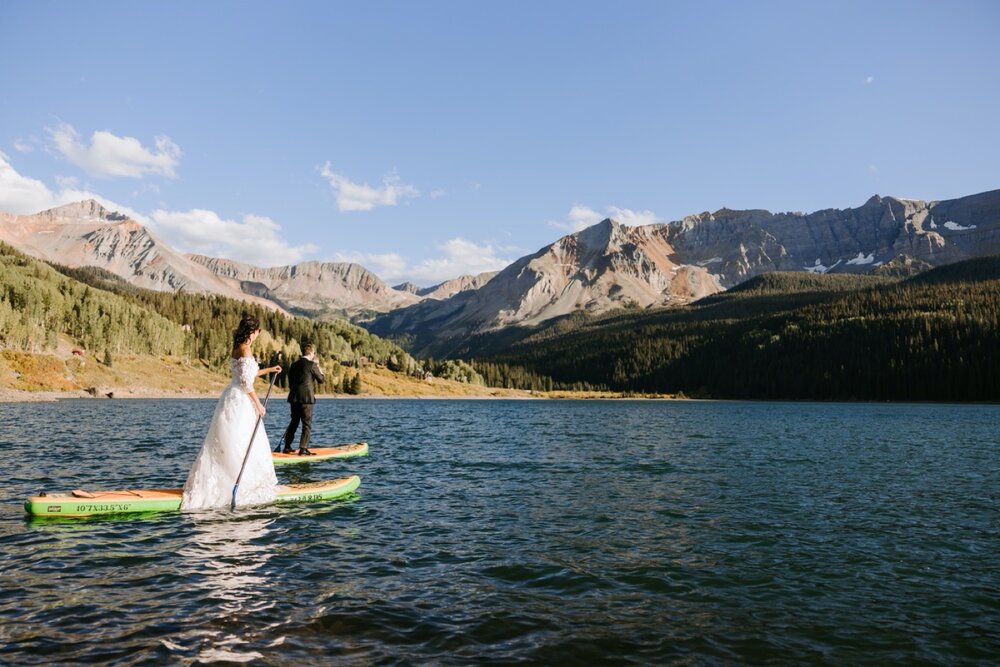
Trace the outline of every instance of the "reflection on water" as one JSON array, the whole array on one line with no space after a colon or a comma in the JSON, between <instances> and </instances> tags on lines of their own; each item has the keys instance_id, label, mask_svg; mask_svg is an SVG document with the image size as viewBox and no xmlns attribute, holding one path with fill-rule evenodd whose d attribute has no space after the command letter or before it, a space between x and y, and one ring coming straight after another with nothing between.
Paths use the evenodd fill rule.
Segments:
<instances>
[{"instance_id":1,"label":"reflection on water","mask_svg":"<svg viewBox=\"0 0 1000 667\"><path fill-rule=\"evenodd\" d=\"M194 527L188 545L179 551L179 555L187 559L191 567L200 575L194 581L222 603L220 612L224 614L237 614L244 611L244 605L251 603L255 591L266 583L261 571L272 556L264 541L273 518L244 518L234 519L230 513L207 512L200 516L187 515Z\"/></svg>"},{"instance_id":2,"label":"reflection on water","mask_svg":"<svg viewBox=\"0 0 1000 667\"><path fill-rule=\"evenodd\" d=\"M236 516L225 510L213 511L185 513L183 518L190 523L191 533L186 543L178 552L192 586L202 591L203 606L199 610L200 622L213 626L241 626L245 618L272 608L276 602L267 594L271 584L266 575L266 566L274 555L267 540L274 517ZM206 628L162 640L164 647L174 652L185 652L197 648L197 659L204 662L246 662L263 657L261 653L245 648L250 644L241 633Z\"/></svg>"},{"instance_id":3,"label":"reflection on water","mask_svg":"<svg viewBox=\"0 0 1000 667\"><path fill-rule=\"evenodd\" d=\"M263 664L790 664L994 664L1000 647L997 613L1000 467L997 406L781 404L682 402L385 401L320 401L313 420L318 443L370 441L370 457L278 468L280 482L308 482L359 473L363 486L350 500L331 503L76 521L25 522L20 502L42 489L180 487L196 454L215 401L70 402L47 405L0 405L3 472L9 476L0 501L0 660L6 664L88 663L138 665L253 662ZM287 414L276 410L265 417L268 433L280 432ZM37 456L43 431L48 456Z\"/></svg>"}]
</instances>

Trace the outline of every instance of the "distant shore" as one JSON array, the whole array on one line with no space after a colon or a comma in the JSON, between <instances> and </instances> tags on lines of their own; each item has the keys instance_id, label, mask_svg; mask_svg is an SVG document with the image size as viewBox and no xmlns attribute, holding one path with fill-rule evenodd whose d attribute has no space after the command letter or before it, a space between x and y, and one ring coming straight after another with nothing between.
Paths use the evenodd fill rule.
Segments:
<instances>
[{"instance_id":1,"label":"distant shore","mask_svg":"<svg viewBox=\"0 0 1000 667\"><path fill-rule=\"evenodd\" d=\"M105 395L91 396L86 392L81 390L69 391L33 391L4 388L0 388L0 403L24 403L47 402L81 399L91 400L130 399L159 399L174 398L193 399L218 397L218 394L178 393L159 391L147 391L143 390L121 393L113 392L113 398Z\"/></svg>"},{"instance_id":2,"label":"distant shore","mask_svg":"<svg viewBox=\"0 0 1000 667\"><path fill-rule=\"evenodd\" d=\"M616 400L639 398L653 400L689 400L684 398L664 395L641 397L626 396L612 392L572 392L568 391L538 392L519 390L498 389L493 392L484 387L484 393L468 394L430 394L394 395L372 394L351 395L337 394L319 394L316 399L325 400L389 400L396 399L419 400ZM68 400L152 400L175 399L182 400L217 399L221 393L175 392L143 389L109 392L113 396L102 394L91 396L83 391L32 391L4 388L0 388L0 403L41 403ZM284 402L287 393L272 393L271 399Z\"/></svg>"},{"instance_id":3,"label":"distant shore","mask_svg":"<svg viewBox=\"0 0 1000 667\"><path fill-rule=\"evenodd\" d=\"M229 382L228 375L214 371L201 362L193 362L177 357L121 354L116 356L113 367L106 365L93 356L78 357L67 344L50 353L34 354L10 350L0 351L0 403L30 403L76 399L93 400L162 399L216 399ZM523 399L527 400L570 399L618 400L631 397L620 392L555 390L548 392L491 387L437 377L421 379L375 366L351 371L360 375L363 387L360 394L326 393L318 395L324 399ZM271 398L284 401L288 390L275 386ZM259 395L263 397L268 387L266 378L258 378L256 386ZM649 395L641 398L658 399L677 399L670 395ZM340 387L340 377L331 377L328 387Z\"/></svg>"}]
</instances>

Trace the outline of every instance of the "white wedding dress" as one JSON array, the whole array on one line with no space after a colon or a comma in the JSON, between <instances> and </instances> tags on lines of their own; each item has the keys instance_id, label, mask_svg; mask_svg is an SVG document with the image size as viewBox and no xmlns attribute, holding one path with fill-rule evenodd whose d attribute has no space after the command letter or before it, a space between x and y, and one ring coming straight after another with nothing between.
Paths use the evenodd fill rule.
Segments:
<instances>
[{"instance_id":1,"label":"white wedding dress","mask_svg":"<svg viewBox=\"0 0 1000 667\"><path fill-rule=\"evenodd\" d=\"M220 397L200 452L190 471L183 490L181 509L201 509L231 506L232 491L241 467L258 415L248 392L253 391L253 383L259 369L258 362L251 356L230 360L232 380ZM266 504L275 501L277 484L270 447L262 422L256 433L237 494L237 506Z\"/></svg>"}]
</instances>

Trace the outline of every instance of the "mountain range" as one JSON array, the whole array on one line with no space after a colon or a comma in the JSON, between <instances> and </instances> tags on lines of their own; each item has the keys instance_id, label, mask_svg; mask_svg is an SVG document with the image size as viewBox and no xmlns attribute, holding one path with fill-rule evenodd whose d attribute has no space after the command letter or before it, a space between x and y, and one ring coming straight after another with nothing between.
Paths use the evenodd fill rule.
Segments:
<instances>
[{"instance_id":1,"label":"mountain range","mask_svg":"<svg viewBox=\"0 0 1000 667\"><path fill-rule=\"evenodd\" d=\"M73 267L98 266L120 276L138 287L162 291L186 291L215 293L260 303L262 299L242 292L238 285L189 260L181 253L170 247L140 223L116 212L109 211L94 200L86 200L30 215L20 216L0 212L0 240L28 254L51 262Z\"/></svg>"},{"instance_id":2,"label":"mountain range","mask_svg":"<svg viewBox=\"0 0 1000 667\"><path fill-rule=\"evenodd\" d=\"M355 263L305 262L294 265L263 268L240 263L232 260L178 252L139 222L119 213L107 209L95 200L85 200L30 215L16 215L0 212L0 240L24 252L47 261L72 267L95 266L105 269L139 287L162 291L179 291L219 294L268 306L275 309L325 319L364 320L373 315L428 299L442 299L464 289L475 289L492 275L464 276L414 292L394 289L372 272Z\"/></svg>"},{"instance_id":3,"label":"mountain range","mask_svg":"<svg viewBox=\"0 0 1000 667\"><path fill-rule=\"evenodd\" d=\"M459 277L425 289L408 283L393 287L357 263L309 262L263 269L227 259L183 254L171 248L140 223L89 200L26 216L0 213L0 239L29 254L66 266L100 266L138 286L160 290L219 293L312 317L362 320L373 333L398 338L417 354L448 355L471 336L515 326L532 326L579 310L596 314L623 307L653 308L684 304L726 289L767 271L790 271L817 273L903 273L1000 252L1000 189L950 200L930 201L874 196L858 208L823 210L809 213L722 209L688 216L677 222L630 227L609 219L561 238L495 273Z\"/></svg>"},{"instance_id":4,"label":"mountain range","mask_svg":"<svg viewBox=\"0 0 1000 667\"><path fill-rule=\"evenodd\" d=\"M726 209L689 216L677 222L628 228L610 219L566 237L510 265L477 290L462 292L440 302L416 304L381 315L366 325L374 334L395 337L414 354L441 356L468 352L463 346L471 337L515 326L530 326L580 310L597 314L620 307L635 306L646 308L687 303L746 281L765 272L856 273L882 272L897 275L977 257L1000 253L1000 189L957 199L935 202L874 196L857 209L826 209L809 214Z\"/></svg>"},{"instance_id":5,"label":"mountain range","mask_svg":"<svg viewBox=\"0 0 1000 667\"><path fill-rule=\"evenodd\" d=\"M214 274L237 282L244 293L267 299L289 310L319 318L359 319L378 312L410 305L420 300L420 296L392 288L372 272L358 264L308 261L294 265L262 268L225 259L190 254L186 256L192 262L209 270Z\"/></svg>"}]
</instances>

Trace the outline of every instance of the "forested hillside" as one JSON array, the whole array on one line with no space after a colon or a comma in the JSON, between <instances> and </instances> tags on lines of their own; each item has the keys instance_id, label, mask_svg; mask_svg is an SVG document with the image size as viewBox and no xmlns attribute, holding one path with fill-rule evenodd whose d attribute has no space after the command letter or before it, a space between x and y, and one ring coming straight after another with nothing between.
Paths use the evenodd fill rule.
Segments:
<instances>
[{"instance_id":1,"label":"forested hillside","mask_svg":"<svg viewBox=\"0 0 1000 667\"><path fill-rule=\"evenodd\" d=\"M58 334L67 334L81 346L90 350L143 354L183 354L187 343L185 333L179 325L162 316L113 294L94 288L62 275L49 266L0 243L0 342L5 347L32 352L44 351L56 346Z\"/></svg>"},{"instance_id":2,"label":"forested hillside","mask_svg":"<svg viewBox=\"0 0 1000 667\"><path fill-rule=\"evenodd\" d=\"M231 335L244 311L259 317L264 333L259 337L254 350L266 363L268 354L281 350L290 358L298 357L300 341L313 341L322 360L330 364L342 361L356 362L361 358L399 370L412 369L417 363L399 347L344 322L316 322L300 317L292 317L255 305L225 297L196 294L155 292L134 287L103 269L52 267L0 242L0 342L4 347L38 353L55 347L59 334L66 334L84 349L101 352L167 355L181 355L204 362L219 370L225 370L231 344Z\"/></svg>"},{"instance_id":3,"label":"forested hillside","mask_svg":"<svg viewBox=\"0 0 1000 667\"><path fill-rule=\"evenodd\" d=\"M779 275L761 276L740 287L681 309L624 312L596 319L570 318L523 338L489 360L523 368L559 382L587 382L619 391L665 392L724 398L1000 401L1000 257L990 257L943 267L895 284L878 277Z\"/></svg>"},{"instance_id":4,"label":"forested hillside","mask_svg":"<svg viewBox=\"0 0 1000 667\"><path fill-rule=\"evenodd\" d=\"M944 266L900 282L877 276L817 276L806 274L767 274L684 308L656 310L629 309L594 318L577 312L539 329L514 329L473 339L465 357L477 357L470 365L447 360L422 364L436 375L474 384L542 390L604 388L619 392L674 393L722 398L1000 401L1000 256ZM53 349L63 335L92 353L170 355L201 362L218 371L225 370L232 331L244 311L257 315L264 331L254 350L266 363L275 351L297 358L302 339L316 343L322 363L329 368L364 358L393 370L412 371L419 364L397 346L344 322L316 322L219 296L139 290L102 269L58 269L0 243L0 346L35 353Z\"/></svg>"},{"instance_id":5,"label":"forested hillside","mask_svg":"<svg viewBox=\"0 0 1000 667\"><path fill-rule=\"evenodd\" d=\"M161 292L135 288L108 271L93 267L73 268L56 266L60 272L81 282L113 292L123 299L160 315L186 329L185 352L194 358L203 359L216 366L225 367L231 345L231 335L243 313L252 314L260 320L263 332L254 350L278 347L289 359L300 355L299 344L305 340L313 341L320 357L336 361L358 362L364 356L370 363L385 364L395 370L412 370L417 363L397 345L377 337L360 328L341 321L321 322L302 317L294 317L257 305L216 295Z\"/></svg>"}]
</instances>

